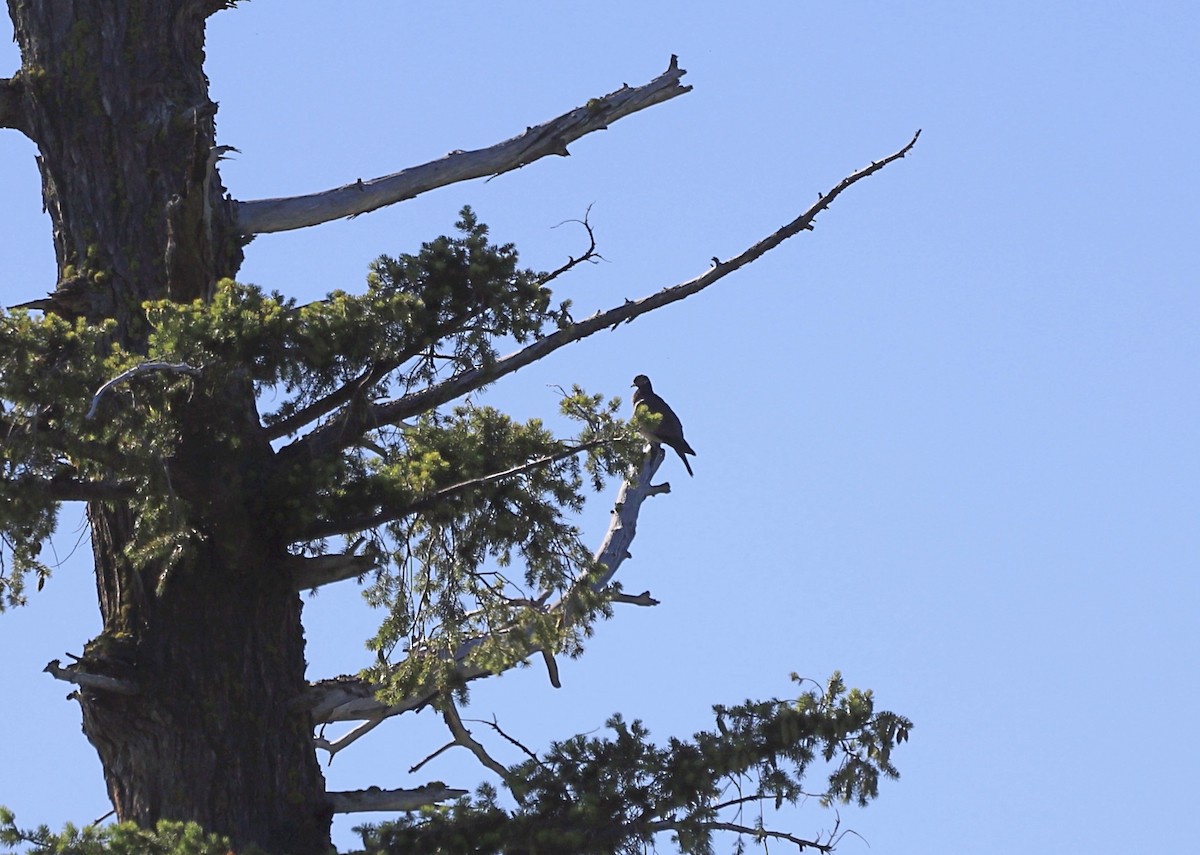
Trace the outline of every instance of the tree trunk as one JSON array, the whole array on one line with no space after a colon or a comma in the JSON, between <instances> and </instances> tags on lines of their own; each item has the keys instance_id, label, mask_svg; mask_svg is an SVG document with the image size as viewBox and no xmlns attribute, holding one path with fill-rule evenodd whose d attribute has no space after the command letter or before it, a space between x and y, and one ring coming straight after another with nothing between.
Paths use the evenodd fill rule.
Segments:
<instances>
[{"instance_id":1,"label":"tree trunk","mask_svg":"<svg viewBox=\"0 0 1200 855\"><path fill-rule=\"evenodd\" d=\"M275 533L265 489L272 451L261 433L249 385L200 379L186 402L176 455L164 462L184 529L193 532L170 565L131 557L127 549L137 522L130 507L113 501L89 505L103 633L88 646L81 667L136 684L134 696L80 690L85 732L99 753L118 818L149 825L161 818L197 821L208 830L229 835L238 848L253 842L269 851L305 855L330 849L329 814L307 711L295 702L305 686L301 604L284 571L285 544ZM214 113L202 67L205 19L223 3L212 0L128 0L118 3L8 1L22 53L23 128L38 146L45 205L51 218L60 281L47 309L93 321L116 319L115 338L130 351L143 352L148 332L140 305L145 299L207 300L219 278L236 274L242 247L214 167Z\"/></svg>"}]
</instances>

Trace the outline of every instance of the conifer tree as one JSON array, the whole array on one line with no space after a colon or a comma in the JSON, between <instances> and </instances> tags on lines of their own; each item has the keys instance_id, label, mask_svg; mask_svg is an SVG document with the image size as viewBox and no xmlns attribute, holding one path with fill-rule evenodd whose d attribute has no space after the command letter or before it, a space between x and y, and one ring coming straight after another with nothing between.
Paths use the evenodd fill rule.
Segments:
<instances>
[{"instance_id":1,"label":"conifer tree","mask_svg":"<svg viewBox=\"0 0 1200 855\"><path fill-rule=\"evenodd\" d=\"M522 422L467 396L568 345L699 292L800 232L841 192L909 152L916 141L844 179L794 220L702 275L579 321L553 292L596 248L554 271L531 271L465 207L453 233L374 263L365 288L306 303L235 279L254 235L301 228L383 207L448 183L495 175L565 151L575 139L689 90L677 61L645 85L622 88L496 145L311 196L241 202L226 191L203 62L206 20L233 3L216 0L157 0L63 4L9 0L22 67L0 83L0 124L36 144L59 275L55 286L0 315L0 607L18 606L51 575L42 553L63 502L86 502L103 630L71 663L50 662L50 674L71 684L120 824L107 829L24 830L0 811L0 844L68 852L221 851L251 847L303 855L328 852L334 812L393 809L403 818L365 830L365 846L385 852L632 852L668 833L682 852L711 852L714 832L829 850L837 838L809 839L738 820L745 805L796 801L809 766L823 763L822 799L872 800L911 724L835 676L822 686L797 685L791 698L715 707L713 729L657 746L639 722L613 716L607 736L546 735L549 747L506 769L465 729L460 713L469 684L534 657L556 682L556 656L578 655L596 620L620 604L653 602L623 593L615 579L663 454L617 415L618 400L575 387L563 391L560 412L579 426L572 436L556 436L538 419ZM506 792L434 784L413 790L326 791L316 752L334 753L386 719L429 706L439 711L450 734L502 780ZM305 670L300 592L365 576L368 596L386 615L371 642L377 658L363 673L310 682ZM615 491L613 525L600 545L583 543L576 518L589 491ZM336 742L314 735L322 723L363 722Z\"/></svg>"}]
</instances>

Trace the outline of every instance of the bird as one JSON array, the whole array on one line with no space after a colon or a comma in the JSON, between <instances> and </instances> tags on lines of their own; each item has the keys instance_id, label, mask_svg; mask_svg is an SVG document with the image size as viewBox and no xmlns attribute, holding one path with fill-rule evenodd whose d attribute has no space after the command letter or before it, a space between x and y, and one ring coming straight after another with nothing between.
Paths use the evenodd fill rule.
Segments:
<instances>
[{"instance_id":1,"label":"bird","mask_svg":"<svg viewBox=\"0 0 1200 855\"><path fill-rule=\"evenodd\" d=\"M80 317L109 316L105 313L111 302L110 295L106 294L102 288L98 288L95 279L86 275L76 274L63 279L58 284L55 290L46 297L7 307L11 310L36 310L46 313L53 313L67 320L72 321Z\"/></svg>"},{"instance_id":2,"label":"bird","mask_svg":"<svg viewBox=\"0 0 1200 855\"><path fill-rule=\"evenodd\" d=\"M634 412L643 406L647 413L662 417L653 429L642 429L642 435L653 444L664 444L672 448L682 460L689 475L694 477L692 469L685 455L689 454L694 456L697 454L685 439L681 422L669 405L653 390L650 379L645 374L639 374L634 379L632 385L637 388L633 395Z\"/></svg>"}]
</instances>

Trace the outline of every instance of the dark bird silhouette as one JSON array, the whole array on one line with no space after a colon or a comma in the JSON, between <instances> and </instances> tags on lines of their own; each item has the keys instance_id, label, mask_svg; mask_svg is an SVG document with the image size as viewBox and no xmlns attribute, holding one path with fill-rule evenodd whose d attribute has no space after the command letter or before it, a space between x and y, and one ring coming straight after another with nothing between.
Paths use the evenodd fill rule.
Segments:
<instances>
[{"instance_id":1,"label":"dark bird silhouette","mask_svg":"<svg viewBox=\"0 0 1200 855\"><path fill-rule=\"evenodd\" d=\"M61 281L55 290L46 297L7 307L11 310L23 309L54 313L68 320L84 317L108 316L106 312L111 302L111 295L99 288L86 276L76 275Z\"/></svg>"},{"instance_id":2,"label":"dark bird silhouette","mask_svg":"<svg viewBox=\"0 0 1200 855\"><path fill-rule=\"evenodd\" d=\"M672 448L682 460L689 475L693 477L693 471L685 455L689 454L695 456L696 454L684 437L682 425L678 417L666 402L654 392L649 378L645 375L638 375L631 384L637 388L633 396L634 411L643 406L648 413L662 416L657 425L651 430L643 430L642 434L652 444L664 444Z\"/></svg>"}]
</instances>

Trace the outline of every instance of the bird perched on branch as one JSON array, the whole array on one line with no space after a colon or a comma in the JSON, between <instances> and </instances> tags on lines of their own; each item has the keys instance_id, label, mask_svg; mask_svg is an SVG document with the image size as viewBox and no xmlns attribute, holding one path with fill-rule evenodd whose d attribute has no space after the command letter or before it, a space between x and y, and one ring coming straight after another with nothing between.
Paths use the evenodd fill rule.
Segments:
<instances>
[{"instance_id":1,"label":"bird perched on branch","mask_svg":"<svg viewBox=\"0 0 1200 855\"><path fill-rule=\"evenodd\" d=\"M106 293L88 276L74 275L60 281L55 290L46 297L7 307L11 310L21 309L55 313L66 320L102 314L111 301L110 295Z\"/></svg>"},{"instance_id":2,"label":"bird perched on branch","mask_svg":"<svg viewBox=\"0 0 1200 855\"><path fill-rule=\"evenodd\" d=\"M682 460L689 475L693 477L693 472L685 455L689 454L695 456L696 454L684 437L682 425L678 417L666 402L654 392L650 380L646 375L640 374L634 378L632 386L636 387L633 400L635 414L639 408L645 408L646 412L661 417L656 426L641 431L644 437L653 444L664 444L672 448Z\"/></svg>"}]
</instances>

